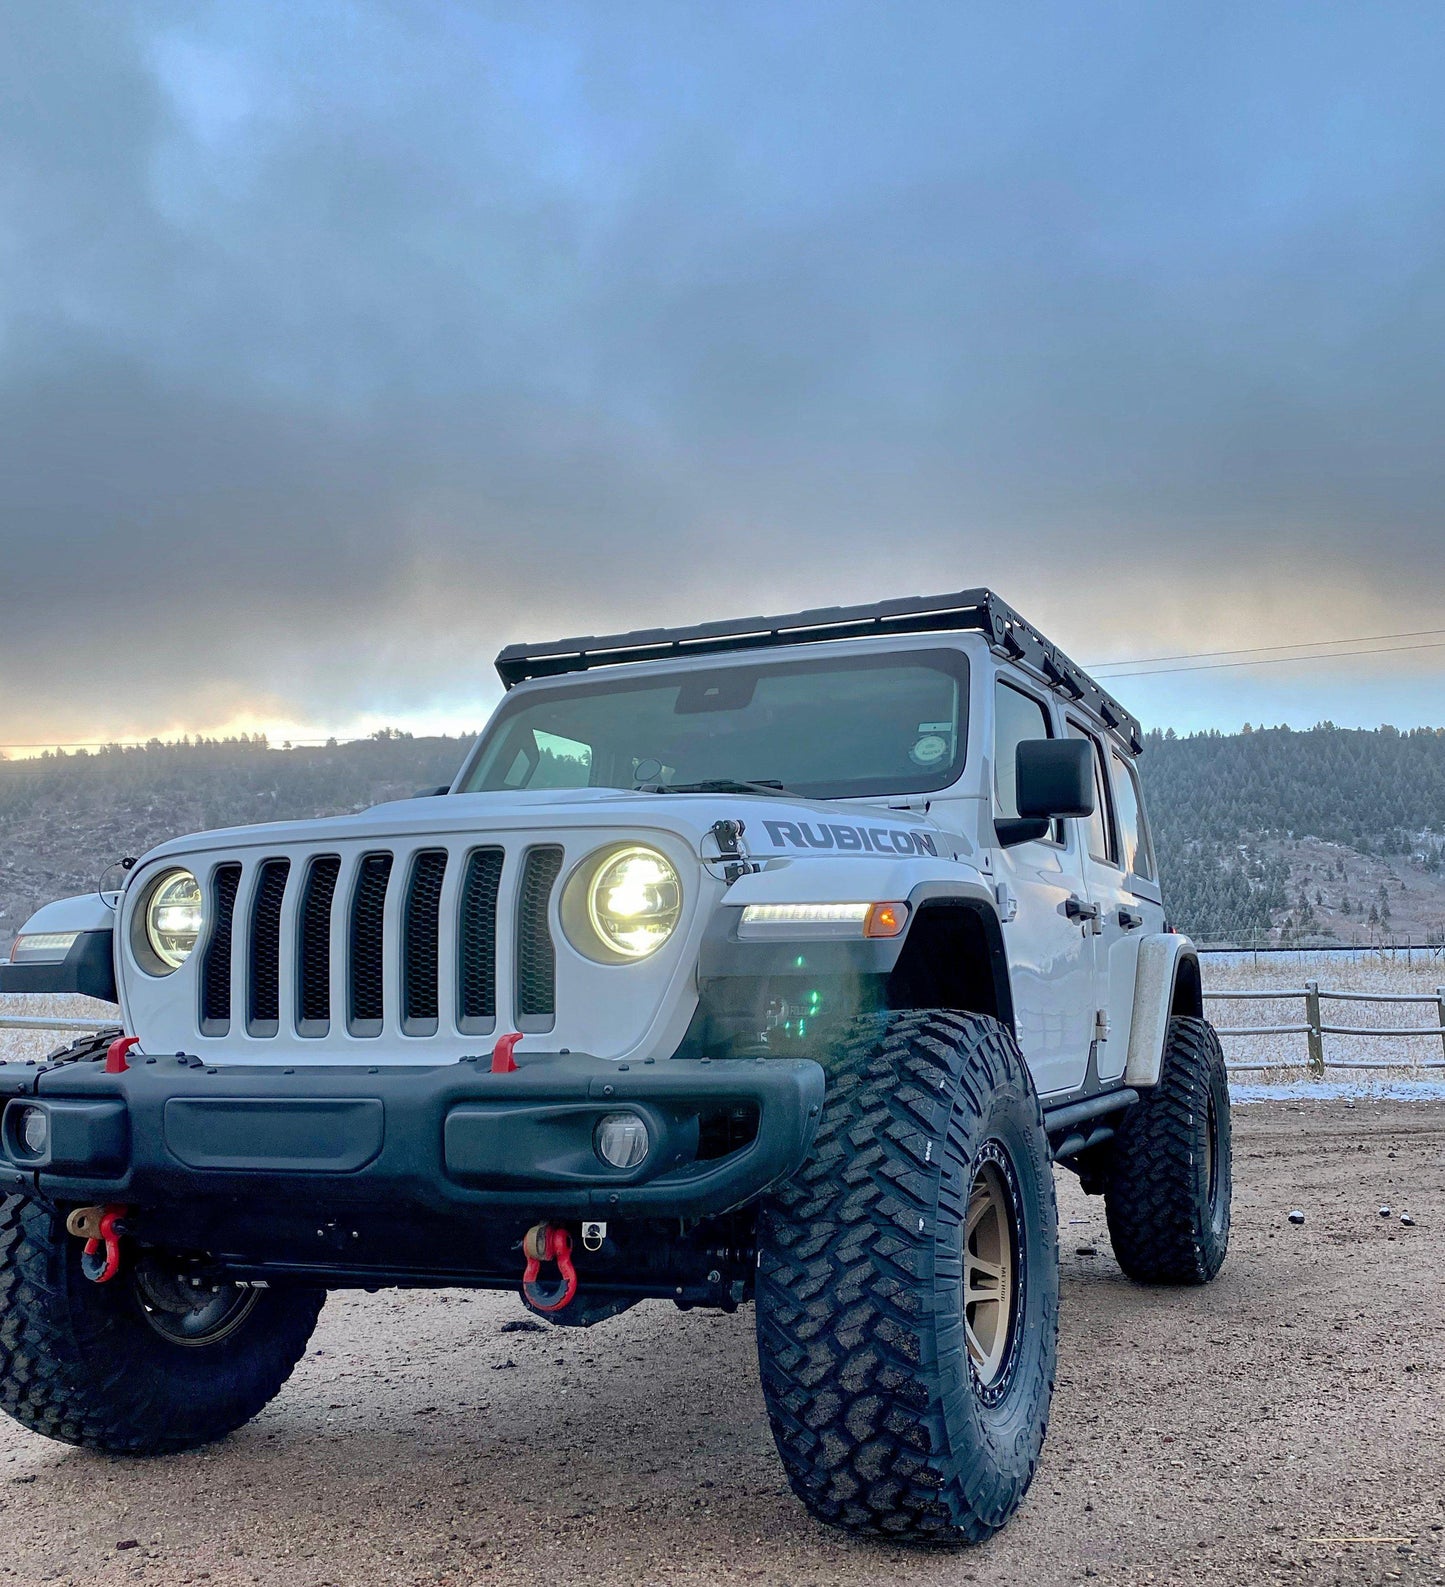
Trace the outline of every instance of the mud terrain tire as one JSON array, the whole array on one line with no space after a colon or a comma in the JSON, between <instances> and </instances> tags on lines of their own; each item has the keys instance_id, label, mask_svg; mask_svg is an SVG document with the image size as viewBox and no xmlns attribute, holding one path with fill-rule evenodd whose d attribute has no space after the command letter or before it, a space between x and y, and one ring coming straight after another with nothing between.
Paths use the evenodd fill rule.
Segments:
<instances>
[{"instance_id":1,"label":"mud terrain tire","mask_svg":"<svg viewBox=\"0 0 1445 1587\"><path fill-rule=\"evenodd\" d=\"M1190 1016L1170 1019L1159 1083L1125 1113L1113 1142L1105 1191L1106 1216L1115 1256L1126 1275L1137 1282L1162 1285L1199 1285L1214 1279L1226 1258L1230 1231L1232 1180L1228 1081L1218 1036L1208 1021Z\"/></svg>"},{"instance_id":2,"label":"mud terrain tire","mask_svg":"<svg viewBox=\"0 0 1445 1587\"><path fill-rule=\"evenodd\" d=\"M323 1290L295 1288L235 1292L227 1319L185 1343L176 1341L184 1314L165 1313L170 1336L148 1319L141 1291L127 1272L105 1285L93 1284L81 1274L81 1246L48 1211L23 1197L0 1199L0 1408L33 1432L110 1455L166 1455L222 1438L257 1415L279 1392L306 1348L324 1300Z\"/></svg>"},{"instance_id":3,"label":"mud terrain tire","mask_svg":"<svg viewBox=\"0 0 1445 1587\"><path fill-rule=\"evenodd\" d=\"M980 1541L1008 1521L1030 1485L1043 1444L1055 1373L1058 1273L1054 1182L1039 1103L1013 1035L993 1019L941 1010L869 1016L859 1020L829 1062L829 1087L818 1135L806 1165L765 1205L760 1217L757 1325L763 1390L777 1446L794 1491L816 1517L854 1532L943 1544ZM1012 1243L997 1286L1011 1301L965 1305L965 1271L976 1282L989 1218L998 1237L1007 1224ZM990 1360L979 1346L991 1307L994 1325Z\"/></svg>"}]
</instances>

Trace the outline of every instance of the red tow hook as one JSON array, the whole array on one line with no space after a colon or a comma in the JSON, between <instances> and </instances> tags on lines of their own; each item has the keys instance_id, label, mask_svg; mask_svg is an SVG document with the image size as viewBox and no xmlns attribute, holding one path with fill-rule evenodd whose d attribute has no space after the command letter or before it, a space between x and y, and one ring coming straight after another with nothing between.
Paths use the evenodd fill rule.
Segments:
<instances>
[{"instance_id":1,"label":"red tow hook","mask_svg":"<svg viewBox=\"0 0 1445 1587\"><path fill-rule=\"evenodd\" d=\"M139 1036L122 1036L111 1043L108 1048L104 1072L108 1074L118 1074L128 1071L127 1054L139 1044Z\"/></svg>"},{"instance_id":2,"label":"red tow hook","mask_svg":"<svg viewBox=\"0 0 1445 1587\"><path fill-rule=\"evenodd\" d=\"M491 1064L491 1073L509 1073L517 1071L518 1067L514 1054L516 1046L523 1038L523 1032L514 1032L500 1036L494 1047Z\"/></svg>"},{"instance_id":3,"label":"red tow hook","mask_svg":"<svg viewBox=\"0 0 1445 1587\"><path fill-rule=\"evenodd\" d=\"M539 1224L529 1230L523 1241L523 1248L527 1258L522 1286L524 1300L530 1309L543 1314L559 1311L569 1304L577 1293L578 1279L571 1260L572 1242L566 1230L547 1224ZM544 1261L556 1263L560 1277L556 1284L538 1283L541 1265Z\"/></svg>"},{"instance_id":4,"label":"red tow hook","mask_svg":"<svg viewBox=\"0 0 1445 1587\"><path fill-rule=\"evenodd\" d=\"M76 1209L67 1220L67 1232L86 1241L82 1255L82 1272L87 1279L96 1283L107 1283L116 1277L121 1268L121 1252L119 1223L128 1210L124 1205L108 1205L103 1207L88 1207Z\"/></svg>"}]
</instances>

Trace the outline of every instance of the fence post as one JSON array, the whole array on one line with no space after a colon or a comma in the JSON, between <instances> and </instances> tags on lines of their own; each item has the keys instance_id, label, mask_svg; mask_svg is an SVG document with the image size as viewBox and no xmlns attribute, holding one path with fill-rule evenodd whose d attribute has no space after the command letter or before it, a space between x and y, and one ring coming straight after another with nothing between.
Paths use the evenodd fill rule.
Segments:
<instances>
[{"instance_id":1,"label":"fence post","mask_svg":"<svg viewBox=\"0 0 1445 1587\"><path fill-rule=\"evenodd\" d=\"M1318 1077L1325 1073L1320 992L1319 981L1310 979L1306 984L1306 1004L1307 1036L1310 1071Z\"/></svg>"},{"instance_id":2,"label":"fence post","mask_svg":"<svg viewBox=\"0 0 1445 1587\"><path fill-rule=\"evenodd\" d=\"M1436 986L1437 1007L1442 1033L1442 1042L1445 1042L1445 986Z\"/></svg>"}]
</instances>

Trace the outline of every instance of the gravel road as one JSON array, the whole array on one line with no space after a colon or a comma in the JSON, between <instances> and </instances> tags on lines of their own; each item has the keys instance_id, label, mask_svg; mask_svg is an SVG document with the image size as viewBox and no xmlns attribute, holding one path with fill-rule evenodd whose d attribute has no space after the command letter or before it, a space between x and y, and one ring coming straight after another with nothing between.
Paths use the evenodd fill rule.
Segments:
<instances>
[{"instance_id":1,"label":"gravel road","mask_svg":"<svg viewBox=\"0 0 1445 1587\"><path fill-rule=\"evenodd\" d=\"M1111 1258L1100 1206L1060 1176L1064 1273L1059 1386L1042 1468L1019 1518L987 1546L951 1555L851 1541L812 1523L786 1490L766 1426L753 1361L751 1307L734 1316L682 1315L657 1302L587 1332L531 1329L517 1299L459 1294L332 1298L310 1354L279 1402L224 1445L157 1463L109 1462L0 1426L0 1583L409 1587L409 1583L570 1584L718 1582L940 1587L963 1583L1365 1582L1445 1583L1445 1105L1333 1102L1254 1105L1236 1112L1235 1236L1224 1275L1207 1291L1144 1291L1125 1282Z\"/></svg>"}]
</instances>

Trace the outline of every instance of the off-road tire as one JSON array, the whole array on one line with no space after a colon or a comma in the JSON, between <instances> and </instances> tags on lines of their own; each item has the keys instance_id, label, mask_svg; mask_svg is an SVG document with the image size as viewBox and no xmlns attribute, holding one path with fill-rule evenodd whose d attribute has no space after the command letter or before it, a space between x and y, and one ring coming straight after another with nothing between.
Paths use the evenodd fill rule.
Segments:
<instances>
[{"instance_id":1,"label":"off-road tire","mask_svg":"<svg viewBox=\"0 0 1445 1587\"><path fill-rule=\"evenodd\" d=\"M85 1279L80 1268L81 1245L50 1212L22 1197L0 1199L0 1408L33 1432L106 1454L144 1456L174 1453L222 1438L257 1415L279 1392L305 1350L324 1300L323 1290L291 1288L262 1291L233 1331L208 1344L178 1345L151 1326L127 1273L101 1286Z\"/></svg>"},{"instance_id":2,"label":"off-road tire","mask_svg":"<svg viewBox=\"0 0 1445 1587\"><path fill-rule=\"evenodd\" d=\"M1231 1217L1231 1138L1228 1081L1218 1035L1202 1018L1175 1017L1170 1019L1159 1082L1123 1115L1111 1148L1105 1192L1106 1217L1115 1256L1126 1275L1137 1282L1164 1285L1200 1285L1216 1277L1227 1254Z\"/></svg>"},{"instance_id":3,"label":"off-road tire","mask_svg":"<svg viewBox=\"0 0 1445 1587\"><path fill-rule=\"evenodd\" d=\"M862 1017L831 1058L823 1118L807 1163L760 1211L757 1325L762 1384L774 1437L793 1490L817 1518L859 1533L944 1544L979 1541L1006 1523L1028 1491L1044 1440L1055 1372L1058 1284L1057 1221L1052 1171L1039 1103L1012 1033L992 1019L944 1010ZM964 1226L977 1166L1001 1150L1013 1176L1020 1289L1008 1368L988 1390L981 1388L966 1344L963 1294Z\"/></svg>"}]
</instances>

